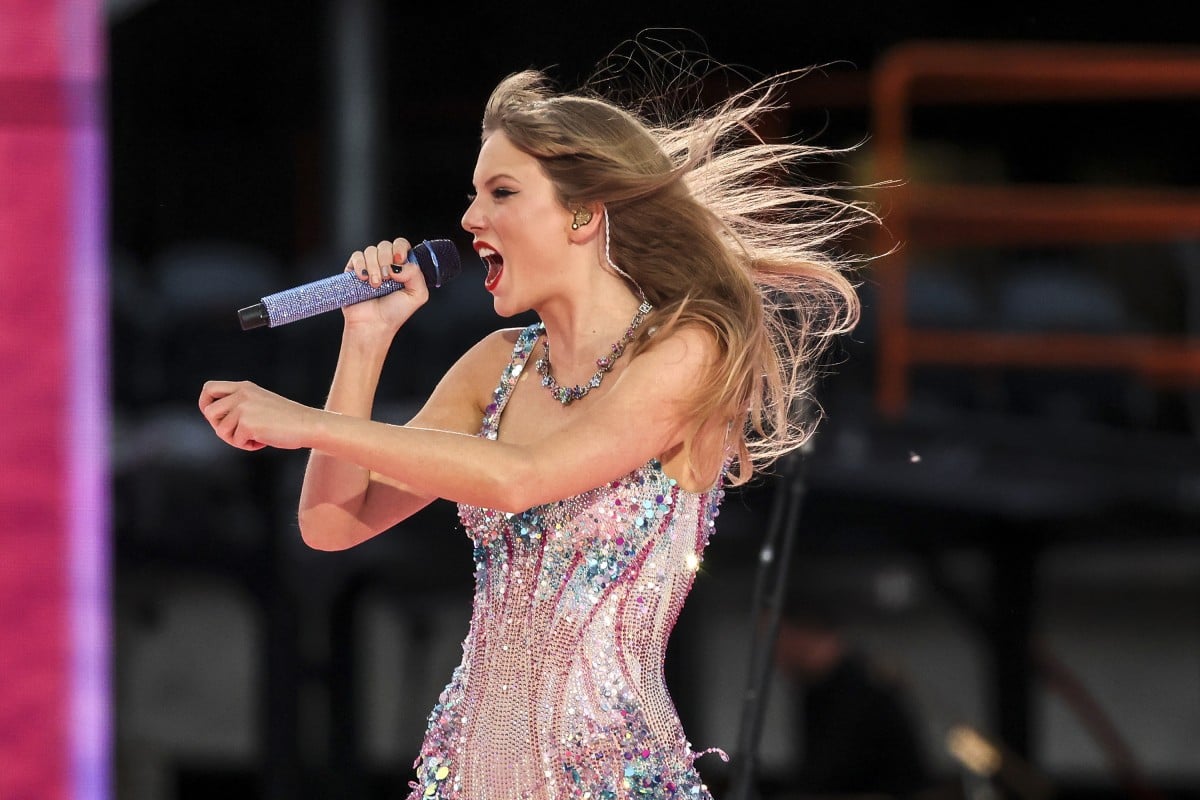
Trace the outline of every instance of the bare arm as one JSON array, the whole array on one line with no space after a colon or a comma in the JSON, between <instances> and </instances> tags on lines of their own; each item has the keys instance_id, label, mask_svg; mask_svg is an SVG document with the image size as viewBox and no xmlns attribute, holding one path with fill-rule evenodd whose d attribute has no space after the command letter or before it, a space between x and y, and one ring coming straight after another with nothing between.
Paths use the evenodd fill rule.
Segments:
<instances>
[{"instance_id":1,"label":"bare arm","mask_svg":"<svg viewBox=\"0 0 1200 800\"><path fill-rule=\"evenodd\" d=\"M402 325L429 299L422 273L406 260L410 245L402 238L389 242L385 241L352 254L346 269L375 287L390 279L402 282L403 288L381 299L344 308L345 324L338 363L325 408L330 414L369 421L384 359ZM320 549L345 549L381 532L427 505L433 498L376 473L360 465L314 449L310 457L301 492L298 516L302 537L310 546ZM462 385L463 368L455 367L414 421L418 425L465 432L480 419L478 405Z\"/></svg>"},{"instance_id":2,"label":"bare arm","mask_svg":"<svg viewBox=\"0 0 1200 800\"><path fill-rule=\"evenodd\" d=\"M679 399L689 395L696 375L709 366L714 345L703 333L683 329L632 361L605 395L562 428L533 443L515 444L483 440L468 433L417 427L419 419L406 426L394 426L298 406L251 385L210 381L201 397L206 416L223 439L238 447L308 447L391 479L391 484L421 498L437 497L516 512L534 505L577 494L620 476L680 444L689 428ZM474 371L469 361L462 369L464 377Z\"/></svg>"},{"instance_id":3,"label":"bare arm","mask_svg":"<svg viewBox=\"0 0 1200 800\"><path fill-rule=\"evenodd\" d=\"M299 520L302 537L312 547L329 550L349 548L389 528L428 505L437 495L328 451L312 449L300 497ZM498 374L497 353L511 348L499 332L479 343L448 372L417 415L407 425L462 434L472 433L478 429L483 413L478 397L481 391L480 376L489 372ZM362 421L371 432L393 427L370 421L372 403L386 347L354 337L346 337L326 408L329 419Z\"/></svg>"}]
</instances>

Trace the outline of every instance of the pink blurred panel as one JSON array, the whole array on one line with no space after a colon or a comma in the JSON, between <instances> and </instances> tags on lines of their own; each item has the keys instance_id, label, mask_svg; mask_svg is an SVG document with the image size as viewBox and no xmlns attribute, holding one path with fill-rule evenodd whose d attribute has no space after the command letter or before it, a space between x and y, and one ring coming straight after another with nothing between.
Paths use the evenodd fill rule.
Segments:
<instances>
[{"instance_id":1,"label":"pink blurred panel","mask_svg":"<svg viewBox=\"0 0 1200 800\"><path fill-rule=\"evenodd\" d=\"M53 280L71 240L68 122L62 81L65 40L60 34L60 4L43 0L6 0L0 12L0 191L0 374L4 379L5 415L0 435L0 676L0 798L68 798L71 794L72 702L68 498L70 479L64 435L70 388L69 341L60 282Z\"/></svg>"},{"instance_id":2,"label":"pink blurred panel","mask_svg":"<svg viewBox=\"0 0 1200 800\"><path fill-rule=\"evenodd\" d=\"M0 127L0 159L10 180L0 181L0 324L0 374L4 375L7 418L0 430L0 602L0 758L0 797L60 798L68 795L70 674L68 548L64 489L68 479L62 435L67 394L66 333L61 303L50 301L46 279L68 238L66 207L65 134L60 131Z\"/></svg>"},{"instance_id":3,"label":"pink blurred panel","mask_svg":"<svg viewBox=\"0 0 1200 800\"><path fill-rule=\"evenodd\" d=\"M14 76L27 77L60 76L64 57L64 48L70 45L60 35L60 16L63 12L63 4L46 0L4 0L0 6L0 80Z\"/></svg>"}]
</instances>

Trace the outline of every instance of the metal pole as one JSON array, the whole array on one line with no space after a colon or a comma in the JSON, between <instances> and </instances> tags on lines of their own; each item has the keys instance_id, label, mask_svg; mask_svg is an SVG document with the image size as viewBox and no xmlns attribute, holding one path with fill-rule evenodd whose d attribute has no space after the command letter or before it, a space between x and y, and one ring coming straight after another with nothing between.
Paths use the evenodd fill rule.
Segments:
<instances>
[{"instance_id":1,"label":"metal pole","mask_svg":"<svg viewBox=\"0 0 1200 800\"><path fill-rule=\"evenodd\" d=\"M330 57L331 89L329 101L329 127L332 143L332 220L331 243L338 253L347 253L383 238L379 231L378 210L380 198L382 111L384 103L384 79L381 67L383 20L378 0L340 0L329 4Z\"/></svg>"},{"instance_id":2,"label":"metal pole","mask_svg":"<svg viewBox=\"0 0 1200 800\"><path fill-rule=\"evenodd\" d=\"M811 449L807 445L800 451L793 451L783 459L770 521L760 553L759 569L755 584L750 623L752 632L750 666L745 690L731 787L733 800L753 800L760 796L757 786L758 756L772 667L772 656L778 632L799 513L806 489L803 458Z\"/></svg>"}]
</instances>

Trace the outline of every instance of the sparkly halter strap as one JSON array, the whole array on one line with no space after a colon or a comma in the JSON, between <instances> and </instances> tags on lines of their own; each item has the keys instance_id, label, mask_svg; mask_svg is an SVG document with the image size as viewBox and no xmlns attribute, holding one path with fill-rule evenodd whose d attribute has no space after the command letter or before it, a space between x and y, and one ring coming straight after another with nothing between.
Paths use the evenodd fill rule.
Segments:
<instances>
[{"instance_id":1,"label":"sparkly halter strap","mask_svg":"<svg viewBox=\"0 0 1200 800\"><path fill-rule=\"evenodd\" d=\"M502 372L500 380L493 392L491 401L485 410L480 434L495 441L498 435L500 418L518 379L525 366L526 362L538 339L544 331L544 323L538 322L527 327L519 334L509 363Z\"/></svg>"}]
</instances>

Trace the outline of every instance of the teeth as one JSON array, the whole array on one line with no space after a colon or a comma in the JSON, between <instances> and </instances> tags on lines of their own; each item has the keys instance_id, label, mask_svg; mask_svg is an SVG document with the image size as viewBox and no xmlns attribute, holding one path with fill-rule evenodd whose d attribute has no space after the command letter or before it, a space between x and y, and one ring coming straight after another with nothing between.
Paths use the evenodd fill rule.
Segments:
<instances>
[{"instance_id":1,"label":"teeth","mask_svg":"<svg viewBox=\"0 0 1200 800\"><path fill-rule=\"evenodd\" d=\"M478 255L482 258L486 258L497 255L496 251L490 248L486 247L482 247L477 250Z\"/></svg>"}]
</instances>

